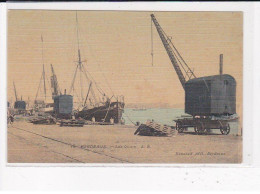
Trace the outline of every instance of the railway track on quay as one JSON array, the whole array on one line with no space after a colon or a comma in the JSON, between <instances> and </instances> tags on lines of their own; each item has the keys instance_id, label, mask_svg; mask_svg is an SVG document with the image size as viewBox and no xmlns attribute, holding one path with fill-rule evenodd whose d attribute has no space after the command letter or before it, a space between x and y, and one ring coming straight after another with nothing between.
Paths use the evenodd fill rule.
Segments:
<instances>
[{"instance_id":1,"label":"railway track on quay","mask_svg":"<svg viewBox=\"0 0 260 194\"><path fill-rule=\"evenodd\" d=\"M94 157L99 157L103 158L103 161L114 161L124 163L133 163L129 161L128 160L116 157L115 156L104 153L84 147L76 145L72 143L68 142L55 138L44 135L43 135L39 133L24 129L20 127L12 126L10 126L8 130L8 134L9 134L29 143L36 145L36 146L44 148L48 150L48 152L52 152L56 154L61 155L77 163L89 163L89 158L91 158L91 155L97 155ZM23 133L17 133L16 134L14 130L11 129L19 130L18 131L27 133L35 137L39 137L37 141L36 138L32 138L36 141L32 141L31 138L25 137L27 135L23 135ZM55 145L52 144L59 144L63 146L63 148L58 151L55 150ZM77 156L73 156L73 150L80 152L80 158L77 158ZM68 153L63 153L69 150L68 149L72 151L72 152Z\"/></svg>"}]
</instances>

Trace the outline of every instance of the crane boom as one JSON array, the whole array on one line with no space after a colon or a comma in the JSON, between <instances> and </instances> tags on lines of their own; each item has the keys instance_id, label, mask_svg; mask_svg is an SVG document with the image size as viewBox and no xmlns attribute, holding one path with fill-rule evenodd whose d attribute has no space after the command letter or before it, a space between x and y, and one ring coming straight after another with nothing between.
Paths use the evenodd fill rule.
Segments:
<instances>
[{"instance_id":1,"label":"crane boom","mask_svg":"<svg viewBox=\"0 0 260 194\"><path fill-rule=\"evenodd\" d=\"M59 90L60 92L59 87L56 74L55 75L54 69L51 63L51 69L52 73L51 80L52 94L52 96L53 100L55 96L59 95Z\"/></svg>"},{"instance_id":2,"label":"crane boom","mask_svg":"<svg viewBox=\"0 0 260 194\"><path fill-rule=\"evenodd\" d=\"M166 35L158 22L155 17L154 14L151 14L151 18L155 26L160 37L168 55L175 70L181 83L183 88L185 88L186 79L185 78L177 61L177 60L180 62L181 59L184 63L187 69L186 71L184 68L184 66L181 67L184 69L185 73L190 80L192 77L196 77L191 69L190 69L182 58L177 50L172 43L170 38ZM180 58L180 60L176 57L178 55ZM173 46L174 50L172 48Z\"/></svg>"}]
</instances>

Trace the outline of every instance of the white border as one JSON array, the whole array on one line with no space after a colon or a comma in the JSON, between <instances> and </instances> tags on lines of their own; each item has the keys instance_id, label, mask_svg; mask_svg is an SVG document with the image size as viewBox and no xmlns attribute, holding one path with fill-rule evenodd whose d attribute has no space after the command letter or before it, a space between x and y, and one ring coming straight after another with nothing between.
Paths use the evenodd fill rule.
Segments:
<instances>
[{"instance_id":1,"label":"white border","mask_svg":"<svg viewBox=\"0 0 260 194\"><path fill-rule=\"evenodd\" d=\"M260 48L260 20L258 19L254 24L254 52L254 56L253 75L254 81L253 94L254 98L253 105L254 109L253 110L253 132L252 136L253 148L253 165L260 166L260 132L259 128L260 124L260 112L258 107L260 107L260 97L259 99L260 93L260 62L259 64L260 58L260 54L259 56ZM256 3L258 4L255 4L255 18L260 18L260 3Z\"/></svg>"},{"instance_id":2,"label":"white border","mask_svg":"<svg viewBox=\"0 0 260 194\"><path fill-rule=\"evenodd\" d=\"M1 37L0 58L1 62L0 81L0 108L1 115L0 128L5 130L0 130L0 156L7 155L6 151L6 55L6 9L38 9L61 10L117 10L140 11L244 11L244 42L243 46L244 50L243 57L243 116L243 164L132 164L72 164L17 164L9 164L6 167L6 158L0 158L0 170L6 178L3 182L4 188L12 188L16 187L29 188L71 188L72 183L68 180L75 180L80 181L76 185L80 185L79 188L96 188L100 182L98 178L105 182L103 186L107 188L114 188L118 189L124 186L129 188L144 188L148 186L151 188L159 188L164 185L169 188L180 184L184 181L186 173L196 173L190 176L194 179L186 181L189 189L203 189L197 185L193 184L195 180L203 184L205 189L207 187L206 183L217 188L214 181L220 177L229 183L224 187L236 188L229 176L223 176L227 171L233 173L244 170L249 171L251 176L259 174L255 171L248 167L255 167L260 164L258 147L259 148L260 137L257 129L259 122L259 114L256 105L259 105L260 100L254 98L259 92L253 91L253 88L260 90L260 84L254 84L254 81L259 83L259 73L255 70L260 70L256 65L256 61L259 57L260 46L259 39L256 34L260 32L260 25L256 22L256 18L260 18L260 7L258 3L234 2L202 2L188 2L184 3L176 2L139 2L113 3L109 2L99 3L13 3L1 4ZM72 168L76 166L81 167L132 167L130 168ZM250 180L247 184L243 183L244 188L250 185L255 188L256 180ZM48 176L48 180L34 173L42 173ZM162 172L166 173L170 179L166 179L159 174ZM150 183L145 182L137 174L142 174ZM127 184L123 181L128 179L129 177L135 179ZM200 174L203 178L200 180L196 179L196 174ZM245 179L245 176L241 175L236 178ZM13 179L20 180L13 185ZM148 172L147 166L153 166ZM111 177L118 181L117 185ZM62 182L59 182L57 178L62 178ZM209 177L213 182L206 181ZM120 171L127 174L116 173ZM157 175L154 179L153 172ZM101 170L104 174L98 174ZM186 189L182 186L177 188ZM53 182L57 183L55 185L51 184ZM85 184L91 182L91 185ZM151 181L154 185L150 185ZM143 182L143 186L139 185ZM253 102L255 106L253 109ZM83 172L88 174L81 174Z\"/></svg>"}]
</instances>

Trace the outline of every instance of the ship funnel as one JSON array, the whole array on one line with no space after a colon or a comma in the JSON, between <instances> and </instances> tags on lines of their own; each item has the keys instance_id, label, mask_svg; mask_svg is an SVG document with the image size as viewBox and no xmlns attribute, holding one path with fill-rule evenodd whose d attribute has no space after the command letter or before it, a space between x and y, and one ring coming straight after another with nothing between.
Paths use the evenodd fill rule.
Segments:
<instances>
[{"instance_id":1,"label":"ship funnel","mask_svg":"<svg viewBox=\"0 0 260 194\"><path fill-rule=\"evenodd\" d=\"M220 54L220 59L219 70L219 74L222 75L223 73L223 54Z\"/></svg>"}]
</instances>

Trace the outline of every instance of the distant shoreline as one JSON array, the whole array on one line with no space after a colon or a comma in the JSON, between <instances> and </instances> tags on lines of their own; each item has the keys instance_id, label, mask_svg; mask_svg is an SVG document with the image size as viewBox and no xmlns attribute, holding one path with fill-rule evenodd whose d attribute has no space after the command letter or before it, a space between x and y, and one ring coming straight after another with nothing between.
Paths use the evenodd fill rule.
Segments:
<instances>
[{"instance_id":1,"label":"distant shoreline","mask_svg":"<svg viewBox=\"0 0 260 194\"><path fill-rule=\"evenodd\" d=\"M135 110L141 109L139 110L148 109L175 109L184 110L184 108L174 107L140 107L142 108L136 107L125 107L125 109L134 109L132 110L137 109Z\"/></svg>"}]
</instances>

